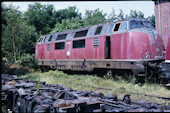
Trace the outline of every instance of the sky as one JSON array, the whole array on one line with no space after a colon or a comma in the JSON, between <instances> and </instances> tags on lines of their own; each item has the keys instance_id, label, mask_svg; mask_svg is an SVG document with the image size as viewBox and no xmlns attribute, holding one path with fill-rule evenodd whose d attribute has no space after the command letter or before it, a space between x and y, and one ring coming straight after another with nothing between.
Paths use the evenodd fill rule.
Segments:
<instances>
[{"instance_id":1,"label":"sky","mask_svg":"<svg viewBox=\"0 0 170 113\"><path fill-rule=\"evenodd\" d=\"M154 2L152 1L71 1L69 2L65 1L63 2L59 1L53 2L55 1L47 2L43 1L43 2L38 1L39 2L42 4L53 4L56 11L60 9L68 8L70 6L76 6L76 7L81 14L82 12L82 16L84 16L86 10L94 10L98 8L99 8L100 11L103 11L103 13L107 13L107 17L112 11L112 7L113 9L114 7L116 15L117 14L119 14L119 9L122 9L125 15L128 14L128 15L130 14L130 10L134 10L143 12L145 17L146 18L151 15L154 14ZM28 7L28 4L32 4L37 1L35 1L29 2L14 2L11 1L7 2L2 2L2 3L7 5L12 4L14 6L19 7L19 10L24 12L27 11Z\"/></svg>"}]
</instances>

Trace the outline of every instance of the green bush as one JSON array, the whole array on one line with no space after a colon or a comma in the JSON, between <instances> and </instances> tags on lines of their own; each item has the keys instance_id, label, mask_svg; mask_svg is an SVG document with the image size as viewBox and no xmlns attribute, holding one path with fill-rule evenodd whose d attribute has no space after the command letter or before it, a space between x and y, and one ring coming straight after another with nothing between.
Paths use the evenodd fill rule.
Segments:
<instances>
[{"instance_id":1,"label":"green bush","mask_svg":"<svg viewBox=\"0 0 170 113\"><path fill-rule=\"evenodd\" d=\"M32 55L28 53L27 54L25 53L19 58L18 59L20 60L17 60L17 63L20 65L28 67L33 69L37 69L37 62L35 58L35 54L32 54Z\"/></svg>"}]
</instances>

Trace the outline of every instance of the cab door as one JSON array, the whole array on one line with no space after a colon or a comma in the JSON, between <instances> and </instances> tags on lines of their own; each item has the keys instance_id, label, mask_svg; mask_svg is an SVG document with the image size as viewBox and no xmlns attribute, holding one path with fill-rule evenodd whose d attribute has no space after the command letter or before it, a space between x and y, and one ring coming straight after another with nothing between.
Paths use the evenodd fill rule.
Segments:
<instances>
[{"instance_id":1,"label":"cab door","mask_svg":"<svg viewBox=\"0 0 170 113\"><path fill-rule=\"evenodd\" d=\"M42 49L40 51L41 55L41 59L44 59L44 49L45 51L44 47L45 49L45 44L43 42L45 41L46 37L42 37L41 45L40 49Z\"/></svg>"},{"instance_id":2,"label":"cab door","mask_svg":"<svg viewBox=\"0 0 170 113\"><path fill-rule=\"evenodd\" d=\"M41 59L44 59L44 44L41 44L41 51L40 49L41 53Z\"/></svg>"},{"instance_id":3,"label":"cab door","mask_svg":"<svg viewBox=\"0 0 170 113\"><path fill-rule=\"evenodd\" d=\"M111 45L110 36L106 36L105 50L105 59L111 59Z\"/></svg>"}]
</instances>

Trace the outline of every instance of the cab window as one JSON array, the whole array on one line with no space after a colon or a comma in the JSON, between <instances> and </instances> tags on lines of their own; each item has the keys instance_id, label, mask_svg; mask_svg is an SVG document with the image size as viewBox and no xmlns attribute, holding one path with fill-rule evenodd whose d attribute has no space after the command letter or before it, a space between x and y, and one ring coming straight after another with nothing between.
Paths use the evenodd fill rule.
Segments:
<instances>
[{"instance_id":1,"label":"cab window","mask_svg":"<svg viewBox=\"0 0 170 113\"><path fill-rule=\"evenodd\" d=\"M127 22L122 22L120 26L118 31L122 31L127 29Z\"/></svg>"},{"instance_id":2,"label":"cab window","mask_svg":"<svg viewBox=\"0 0 170 113\"><path fill-rule=\"evenodd\" d=\"M144 21L144 23L146 27L154 29L153 25L148 21Z\"/></svg>"},{"instance_id":3,"label":"cab window","mask_svg":"<svg viewBox=\"0 0 170 113\"><path fill-rule=\"evenodd\" d=\"M136 28L140 28L144 27L144 23L141 21L136 21L134 20L130 22L130 28L132 29Z\"/></svg>"},{"instance_id":4,"label":"cab window","mask_svg":"<svg viewBox=\"0 0 170 113\"><path fill-rule=\"evenodd\" d=\"M115 26L114 31L118 31L119 27L121 23L117 23Z\"/></svg>"},{"instance_id":5,"label":"cab window","mask_svg":"<svg viewBox=\"0 0 170 113\"><path fill-rule=\"evenodd\" d=\"M38 41L38 43L40 43L42 39L41 36Z\"/></svg>"},{"instance_id":6,"label":"cab window","mask_svg":"<svg viewBox=\"0 0 170 113\"><path fill-rule=\"evenodd\" d=\"M40 37L38 41L38 43L41 43L43 41L44 37Z\"/></svg>"},{"instance_id":7,"label":"cab window","mask_svg":"<svg viewBox=\"0 0 170 113\"><path fill-rule=\"evenodd\" d=\"M51 35L48 41L49 43L52 39L53 35Z\"/></svg>"},{"instance_id":8,"label":"cab window","mask_svg":"<svg viewBox=\"0 0 170 113\"><path fill-rule=\"evenodd\" d=\"M111 33L114 26L114 24L110 24L108 31L108 33Z\"/></svg>"},{"instance_id":9,"label":"cab window","mask_svg":"<svg viewBox=\"0 0 170 113\"><path fill-rule=\"evenodd\" d=\"M45 42L46 38L46 37L41 38L43 39L42 42Z\"/></svg>"}]
</instances>

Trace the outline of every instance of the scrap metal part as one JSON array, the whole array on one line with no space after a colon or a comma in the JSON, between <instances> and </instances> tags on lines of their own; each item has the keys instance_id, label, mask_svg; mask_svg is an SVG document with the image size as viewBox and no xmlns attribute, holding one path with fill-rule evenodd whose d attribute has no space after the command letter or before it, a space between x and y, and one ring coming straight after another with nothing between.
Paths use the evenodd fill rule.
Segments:
<instances>
[{"instance_id":1,"label":"scrap metal part","mask_svg":"<svg viewBox=\"0 0 170 113\"><path fill-rule=\"evenodd\" d=\"M16 113L44 113L48 112L52 113L65 112L169 112L170 110L170 106L165 106L154 103L148 101L144 101L134 102L130 99L130 95L126 94L122 100L117 98L117 95L111 95L105 96L105 95L101 93L97 93L90 91L79 91L67 88L65 86L57 84L46 84L45 82L41 82L21 79L14 75L2 74L1 75L1 99L3 104L7 106L7 109L9 109ZM39 88L37 87L38 85L39 83ZM39 90L36 89L38 88Z\"/></svg>"}]
</instances>

